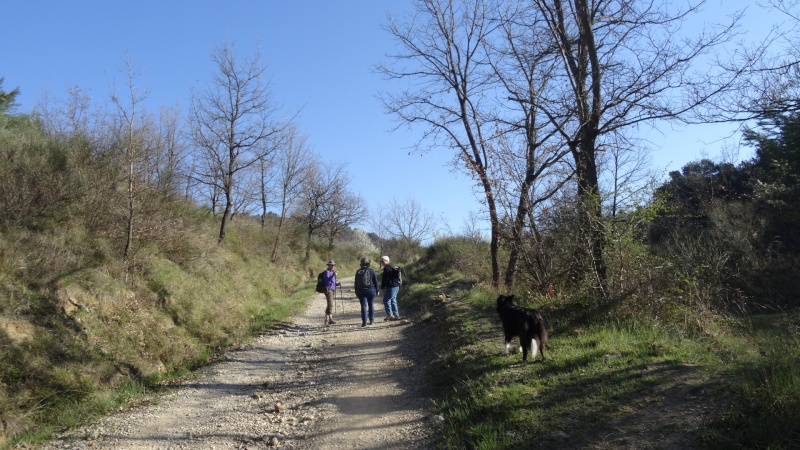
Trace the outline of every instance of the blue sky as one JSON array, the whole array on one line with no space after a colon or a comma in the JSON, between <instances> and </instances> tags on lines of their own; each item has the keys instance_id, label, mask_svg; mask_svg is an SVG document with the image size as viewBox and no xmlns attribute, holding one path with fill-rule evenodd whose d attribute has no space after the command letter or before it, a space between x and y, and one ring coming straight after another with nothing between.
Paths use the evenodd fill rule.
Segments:
<instances>
[{"instance_id":1,"label":"blue sky","mask_svg":"<svg viewBox=\"0 0 800 450\"><path fill-rule=\"evenodd\" d=\"M395 42L381 27L389 13L402 15L411 11L411 1L392 0L233 0L229 2L160 0L119 1L109 0L28 0L7 2L2 6L3 24L0 28L0 76L5 78L3 89L21 88L19 112L28 112L44 94L63 100L69 88L77 86L89 92L96 104L106 103L114 85L122 87L127 79L121 71L127 53L135 71L142 73L135 83L150 92L145 106L154 114L160 106L176 106L186 111L191 88L202 86L215 70L210 60L211 49L228 39L234 42L236 54L250 56L258 44L271 77L274 95L286 113L301 109L297 124L309 137L310 146L324 158L344 165L352 178L351 190L365 198L370 209L387 205L392 198L417 200L430 212L447 220L452 231L461 232L466 216L481 209L467 177L452 170L448 163L452 156L445 150L423 154L408 154L415 137L404 131L391 132L393 118L385 114L376 94L392 87L371 70L394 51ZM703 156L715 157L730 127L712 127L693 127L679 132L667 129L649 135L655 147L652 156L654 168L674 170ZM750 0L709 0L711 11L751 5ZM765 22L749 21L761 27Z\"/></svg>"}]
</instances>

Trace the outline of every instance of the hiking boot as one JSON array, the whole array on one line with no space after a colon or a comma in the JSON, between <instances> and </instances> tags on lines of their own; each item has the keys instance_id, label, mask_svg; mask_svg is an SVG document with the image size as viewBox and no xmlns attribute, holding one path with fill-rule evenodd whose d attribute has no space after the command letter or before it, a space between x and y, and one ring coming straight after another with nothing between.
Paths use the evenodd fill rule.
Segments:
<instances>
[{"instance_id":1,"label":"hiking boot","mask_svg":"<svg viewBox=\"0 0 800 450\"><path fill-rule=\"evenodd\" d=\"M374 323L373 319L372 321L371 319L369 322L369 325L373 325Z\"/></svg>"},{"instance_id":2,"label":"hiking boot","mask_svg":"<svg viewBox=\"0 0 800 450\"><path fill-rule=\"evenodd\" d=\"M331 324L336 324L336 320L335 322L331 317L329 320L328 318L328 323Z\"/></svg>"},{"instance_id":3,"label":"hiking boot","mask_svg":"<svg viewBox=\"0 0 800 450\"><path fill-rule=\"evenodd\" d=\"M384 322L392 320L392 316L391 315L387 315L385 319L383 320Z\"/></svg>"},{"instance_id":4,"label":"hiking boot","mask_svg":"<svg viewBox=\"0 0 800 450\"><path fill-rule=\"evenodd\" d=\"M366 327L366 323L362 322L361 327Z\"/></svg>"},{"instance_id":5,"label":"hiking boot","mask_svg":"<svg viewBox=\"0 0 800 450\"><path fill-rule=\"evenodd\" d=\"M393 316L395 315L391 316L389 320L391 321L395 321L400 320L399 316Z\"/></svg>"}]
</instances>

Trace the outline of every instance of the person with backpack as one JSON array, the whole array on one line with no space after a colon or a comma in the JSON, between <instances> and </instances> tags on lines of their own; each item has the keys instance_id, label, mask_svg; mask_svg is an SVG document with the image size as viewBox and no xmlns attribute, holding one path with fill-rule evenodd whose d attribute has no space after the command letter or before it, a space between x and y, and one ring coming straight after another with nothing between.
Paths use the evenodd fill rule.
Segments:
<instances>
[{"instance_id":1,"label":"person with backpack","mask_svg":"<svg viewBox=\"0 0 800 450\"><path fill-rule=\"evenodd\" d=\"M402 281L401 273L399 267L393 267L389 265L391 259L387 256L381 256L380 264L383 268L380 287L384 290L383 295L383 300L387 316L383 321L392 321L400 319L397 302L397 297Z\"/></svg>"},{"instance_id":2,"label":"person with backpack","mask_svg":"<svg viewBox=\"0 0 800 450\"><path fill-rule=\"evenodd\" d=\"M369 267L371 262L367 257L360 260L360 267L357 271L355 277L355 292L359 299L361 306L362 328L368 324L372 325L374 322L374 298L378 291L378 280L375 271Z\"/></svg>"},{"instance_id":3,"label":"person with backpack","mask_svg":"<svg viewBox=\"0 0 800 450\"><path fill-rule=\"evenodd\" d=\"M327 269L319 275L325 288L325 293L327 304L325 311L325 325L333 324L337 323L332 318L332 312L335 299L335 293L336 287L341 286L341 283L337 281L335 268L336 264L334 260L329 260L327 264Z\"/></svg>"}]
</instances>

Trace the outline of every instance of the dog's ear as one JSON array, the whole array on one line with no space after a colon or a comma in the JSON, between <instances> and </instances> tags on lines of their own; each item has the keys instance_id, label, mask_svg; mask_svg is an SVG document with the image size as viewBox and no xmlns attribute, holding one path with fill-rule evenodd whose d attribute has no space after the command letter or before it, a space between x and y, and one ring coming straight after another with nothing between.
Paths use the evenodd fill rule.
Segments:
<instances>
[{"instance_id":1,"label":"dog's ear","mask_svg":"<svg viewBox=\"0 0 800 450\"><path fill-rule=\"evenodd\" d=\"M514 297L513 295L509 296L505 295L500 295L497 300L498 305L499 304L503 303L505 304L509 304L513 303L513 299Z\"/></svg>"}]
</instances>

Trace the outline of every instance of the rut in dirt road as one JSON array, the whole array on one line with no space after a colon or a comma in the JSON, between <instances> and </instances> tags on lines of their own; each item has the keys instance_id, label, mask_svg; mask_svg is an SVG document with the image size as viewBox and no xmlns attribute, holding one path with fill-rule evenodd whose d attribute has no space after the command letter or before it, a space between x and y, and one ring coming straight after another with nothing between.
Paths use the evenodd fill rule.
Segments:
<instances>
[{"instance_id":1,"label":"rut in dirt road","mask_svg":"<svg viewBox=\"0 0 800 450\"><path fill-rule=\"evenodd\" d=\"M430 401L419 393L426 362L433 358L418 326L407 320L384 322L382 298L376 298L376 324L361 328L360 306L347 285L343 290L344 314L341 300L337 298L336 325L323 326L325 301L324 295L315 295L304 312L294 317L280 329L258 337L244 349L230 354L220 362L203 369L195 380L161 396L156 404L140 407L105 418L92 425L67 433L42 448L103 449L252 449L267 448L306 449L428 449L427 412Z\"/></svg>"}]
</instances>

